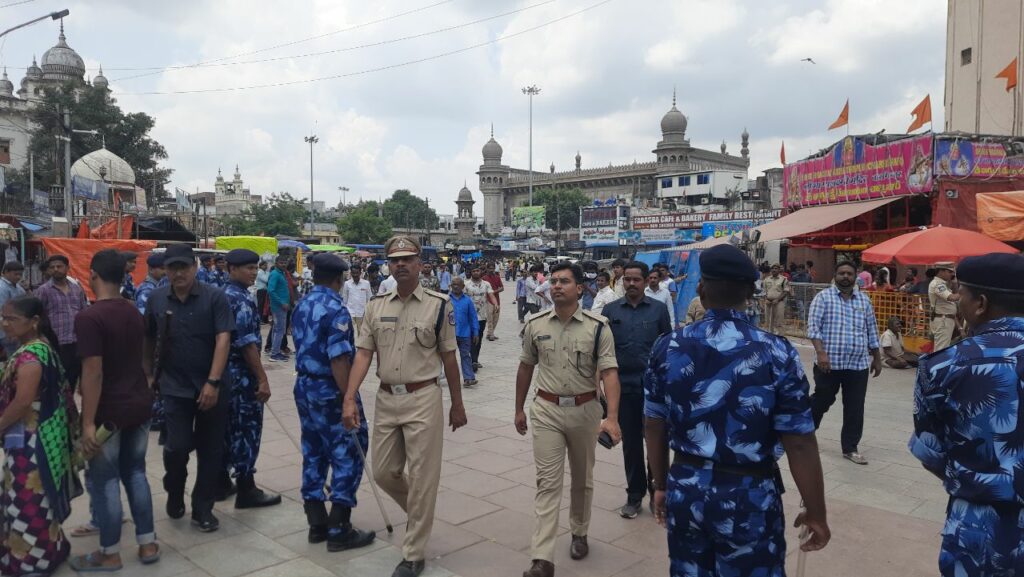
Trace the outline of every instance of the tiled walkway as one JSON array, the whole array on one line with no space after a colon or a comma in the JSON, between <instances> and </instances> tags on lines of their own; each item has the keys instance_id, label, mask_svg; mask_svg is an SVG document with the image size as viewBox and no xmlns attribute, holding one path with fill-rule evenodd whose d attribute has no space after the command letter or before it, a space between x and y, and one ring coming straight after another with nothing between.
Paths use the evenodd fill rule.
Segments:
<instances>
[{"instance_id":1,"label":"tiled walkway","mask_svg":"<svg viewBox=\"0 0 1024 577\"><path fill-rule=\"evenodd\" d=\"M163 559L152 567L142 567L135 558L131 524L126 524L122 542L126 564L122 575L164 577L273 577L388 577L399 560L404 517L399 507L385 497L387 510L397 533L389 537L365 477L360 493L360 504L352 516L356 525L378 531L378 540L370 547L347 553L328 553L323 545L309 546L299 490L301 456L296 444L299 428L291 391L294 375L290 365L268 364L274 396L268 406L257 482L264 488L285 494L283 505L261 510L235 511L229 501L216 507L222 529L206 535L192 529L188 517L174 521L166 518L160 452L154 441L150 448L149 467L159 539L164 549ZM510 308L503 313L496 342L484 342L479 385L464 392L470 425L456 432L445 432L444 463L433 534L428 549L427 577L518 577L529 564L529 546L533 523L534 468L529 437L519 437L512 425L515 374L519 350L518 323ZM838 402L819 430L833 540L827 549L809 556L807 576L935 576L940 532L946 501L939 481L923 470L905 449L911 426L912 373L888 370L869 385L864 441L860 448L871 464L862 467L843 460L837 445L841 412ZM563 504L562 532L557 549L556 570L559 577L647 577L668 575L666 537L646 511L636 520L621 519L616 512L625 499L621 451L598 448L590 556L581 562L568 559L567 490ZM800 499L787 472L786 514L792 520ZM76 500L68 529L87 519L85 497ZM367 413L371 420L376 380L372 378L363 387ZM74 539L74 554L94 549L97 538ZM788 530L790 574L795 573L795 529ZM62 577L75 574L66 567L57 573ZM800 348L808 362L810 349Z\"/></svg>"}]
</instances>

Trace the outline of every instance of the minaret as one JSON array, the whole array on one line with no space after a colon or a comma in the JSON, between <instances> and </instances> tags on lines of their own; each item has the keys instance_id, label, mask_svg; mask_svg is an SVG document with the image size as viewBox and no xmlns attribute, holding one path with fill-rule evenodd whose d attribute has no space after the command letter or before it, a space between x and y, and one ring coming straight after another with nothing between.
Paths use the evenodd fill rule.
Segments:
<instances>
[{"instance_id":1,"label":"minaret","mask_svg":"<svg viewBox=\"0 0 1024 577\"><path fill-rule=\"evenodd\" d=\"M496 233L502 228L505 218L503 187L507 182L509 168L501 163L503 149L494 137L494 132L492 123L490 140L482 147L483 164L479 167L479 188L484 198L484 212L485 228L487 232Z\"/></svg>"},{"instance_id":2,"label":"minaret","mask_svg":"<svg viewBox=\"0 0 1024 577\"><path fill-rule=\"evenodd\" d=\"M476 219L473 210L474 200L468 187L465 182L464 185L460 191L457 198L457 214L455 222L457 237L460 242L465 241L472 241L475 231Z\"/></svg>"}]
</instances>

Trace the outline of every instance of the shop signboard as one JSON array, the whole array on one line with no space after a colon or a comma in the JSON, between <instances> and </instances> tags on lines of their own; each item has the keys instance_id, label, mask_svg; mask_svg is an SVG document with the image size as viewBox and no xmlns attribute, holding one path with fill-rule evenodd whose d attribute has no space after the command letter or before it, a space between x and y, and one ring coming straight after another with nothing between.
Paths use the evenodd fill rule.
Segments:
<instances>
[{"instance_id":1,"label":"shop signboard","mask_svg":"<svg viewBox=\"0 0 1024 577\"><path fill-rule=\"evenodd\" d=\"M663 212L652 214L634 216L631 220L633 230L658 229L699 229L703 223L708 222L743 220L750 220L760 224L779 218L782 213L782 209L762 209L758 210L743 210L708 212Z\"/></svg>"},{"instance_id":2,"label":"shop signboard","mask_svg":"<svg viewBox=\"0 0 1024 577\"><path fill-rule=\"evenodd\" d=\"M753 221L745 220L747 221L729 221L706 223L703 224L701 234L704 239L717 238L724 236L729 236L740 231L754 227Z\"/></svg>"},{"instance_id":3,"label":"shop signboard","mask_svg":"<svg viewBox=\"0 0 1024 577\"><path fill-rule=\"evenodd\" d=\"M931 192L933 187L933 164L932 159L933 135L928 134L873 145L856 136L847 136L833 146L827 154L789 164L784 169L784 205L788 207L801 207L868 200Z\"/></svg>"},{"instance_id":4,"label":"shop signboard","mask_svg":"<svg viewBox=\"0 0 1024 577\"><path fill-rule=\"evenodd\" d=\"M581 207L580 212L580 239L588 245L599 242L616 242L619 232L629 230L629 223L630 207L623 205L612 205L610 206L603 206Z\"/></svg>"},{"instance_id":5,"label":"shop signboard","mask_svg":"<svg viewBox=\"0 0 1024 577\"><path fill-rule=\"evenodd\" d=\"M936 176L945 177L988 179L995 178L1024 178L1024 155L1008 155L1005 145L999 142L974 142L953 138L938 138L935 144L935 163L934 172Z\"/></svg>"}]
</instances>

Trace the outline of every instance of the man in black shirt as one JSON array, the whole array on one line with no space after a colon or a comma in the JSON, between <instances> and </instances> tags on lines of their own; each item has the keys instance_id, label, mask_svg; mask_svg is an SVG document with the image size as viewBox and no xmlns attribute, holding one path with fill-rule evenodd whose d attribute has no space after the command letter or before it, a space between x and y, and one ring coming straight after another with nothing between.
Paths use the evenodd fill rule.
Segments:
<instances>
[{"instance_id":1,"label":"man in black shirt","mask_svg":"<svg viewBox=\"0 0 1024 577\"><path fill-rule=\"evenodd\" d=\"M189 453L196 449L198 469L192 496L192 521L203 533L219 529L219 522L212 512L219 473L222 466L227 409L229 394L219 394L231 386L222 379L231 379L225 369L230 346L231 331L235 328L234 319L222 289L196 280L197 267L192 249L185 245L171 245L165 252L165 264L169 285L154 289L146 308L146 338L143 363L147 377L152 380L158 362L161 371L158 383L165 407L164 486L168 493L167 514L175 520L185 514L184 495ZM157 343L160 343L160 358L156 359ZM169 310L172 314L168 324L166 314Z\"/></svg>"},{"instance_id":2,"label":"man in black shirt","mask_svg":"<svg viewBox=\"0 0 1024 577\"><path fill-rule=\"evenodd\" d=\"M606 305L602 313L609 321L609 326L614 337L621 387L619 411L619 422L622 433L624 463L627 482L627 503L619 510L622 517L631 519L637 517L642 507L643 496L648 492L647 467L644 452L644 397L643 378L655 339L672 329L669 313L665 304L645 295L644 288L649 269L645 263L633 261L625 265L621 281L624 286L625 296Z\"/></svg>"}]
</instances>

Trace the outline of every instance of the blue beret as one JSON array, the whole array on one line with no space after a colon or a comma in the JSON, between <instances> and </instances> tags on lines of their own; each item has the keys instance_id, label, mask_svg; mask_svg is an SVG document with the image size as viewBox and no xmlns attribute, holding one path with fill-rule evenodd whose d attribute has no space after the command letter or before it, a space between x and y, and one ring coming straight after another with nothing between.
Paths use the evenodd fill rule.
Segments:
<instances>
[{"instance_id":1,"label":"blue beret","mask_svg":"<svg viewBox=\"0 0 1024 577\"><path fill-rule=\"evenodd\" d=\"M164 267L165 256L164 252L153 252L147 257L146 261L147 267L152 268L160 268Z\"/></svg>"},{"instance_id":2,"label":"blue beret","mask_svg":"<svg viewBox=\"0 0 1024 577\"><path fill-rule=\"evenodd\" d=\"M701 276L710 280L722 280L754 283L759 276L756 268L748 256L736 247L728 244L721 244L703 251L699 258L699 262L701 270Z\"/></svg>"},{"instance_id":3,"label":"blue beret","mask_svg":"<svg viewBox=\"0 0 1024 577\"><path fill-rule=\"evenodd\" d=\"M246 249L232 249L225 257L227 264L234 266L243 266L253 264L257 264L259 261L259 256L256 252Z\"/></svg>"},{"instance_id":4,"label":"blue beret","mask_svg":"<svg viewBox=\"0 0 1024 577\"><path fill-rule=\"evenodd\" d=\"M313 257L312 262L316 269L328 273L341 274L349 269L349 265L338 256L331 254L320 254Z\"/></svg>"},{"instance_id":5,"label":"blue beret","mask_svg":"<svg viewBox=\"0 0 1024 577\"><path fill-rule=\"evenodd\" d=\"M991 253L985 255L969 257L962 260L956 270L957 277L962 285L999 292L1024 294L1024 257L1019 254L997 253Z\"/></svg>"}]
</instances>

